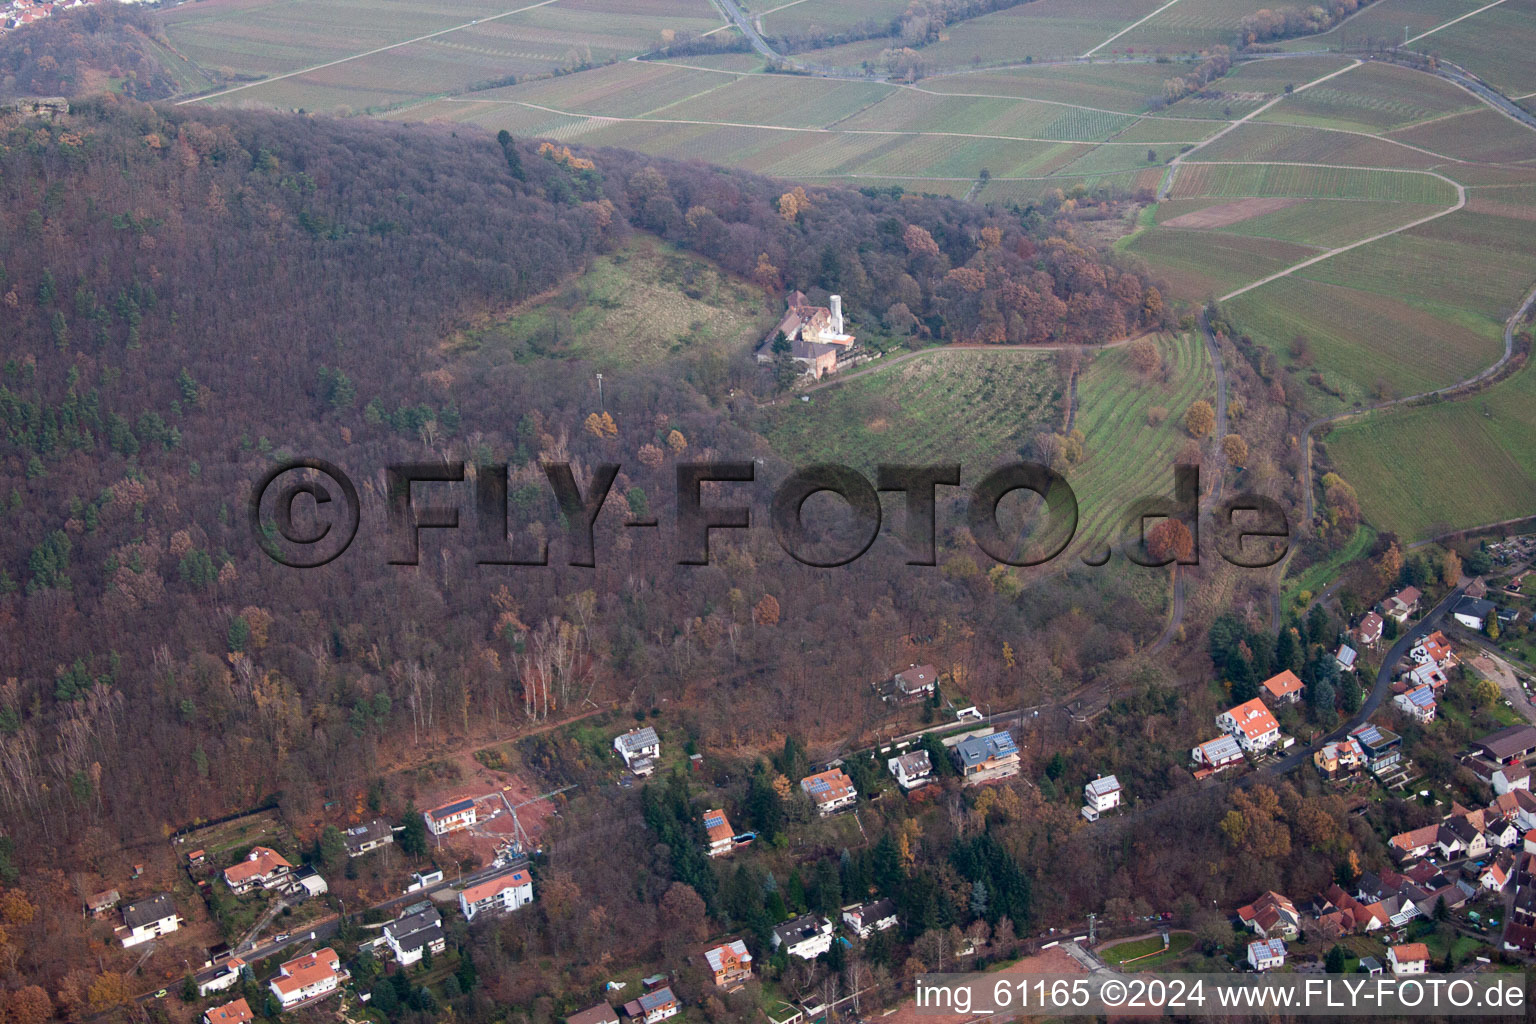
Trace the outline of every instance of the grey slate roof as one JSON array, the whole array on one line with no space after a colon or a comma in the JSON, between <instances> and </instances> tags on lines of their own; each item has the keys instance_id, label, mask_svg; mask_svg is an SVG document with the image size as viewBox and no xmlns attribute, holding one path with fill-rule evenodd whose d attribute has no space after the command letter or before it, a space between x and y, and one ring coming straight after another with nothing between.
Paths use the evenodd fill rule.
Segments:
<instances>
[{"instance_id":1,"label":"grey slate roof","mask_svg":"<svg viewBox=\"0 0 1536 1024\"><path fill-rule=\"evenodd\" d=\"M1017 747L1011 735L1004 730L985 737L971 736L959 742L954 748L957 756L964 767L973 767L991 759L1004 757L1017 753Z\"/></svg>"},{"instance_id":2,"label":"grey slate roof","mask_svg":"<svg viewBox=\"0 0 1536 1024\"><path fill-rule=\"evenodd\" d=\"M130 904L123 909L124 922L131 929L175 916L177 912L171 893L162 893L153 897Z\"/></svg>"},{"instance_id":3,"label":"grey slate roof","mask_svg":"<svg viewBox=\"0 0 1536 1024\"><path fill-rule=\"evenodd\" d=\"M384 930L405 952L421 948L443 937L442 917L434 907L429 907L387 924Z\"/></svg>"}]
</instances>

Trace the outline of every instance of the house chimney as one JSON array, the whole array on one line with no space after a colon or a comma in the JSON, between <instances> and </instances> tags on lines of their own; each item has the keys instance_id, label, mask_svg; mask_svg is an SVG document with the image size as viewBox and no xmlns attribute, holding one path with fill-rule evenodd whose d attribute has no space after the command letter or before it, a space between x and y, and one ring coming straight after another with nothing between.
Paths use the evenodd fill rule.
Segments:
<instances>
[{"instance_id":1,"label":"house chimney","mask_svg":"<svg viewBox=\"0 0 1536 1024\"><path fill-rule=\"evenodd\" d=\"M844 334L841 300L841 296L834 294L829 297L831 320L831 327L834 334L840 335Z\"/></svg>"}]
</instances>

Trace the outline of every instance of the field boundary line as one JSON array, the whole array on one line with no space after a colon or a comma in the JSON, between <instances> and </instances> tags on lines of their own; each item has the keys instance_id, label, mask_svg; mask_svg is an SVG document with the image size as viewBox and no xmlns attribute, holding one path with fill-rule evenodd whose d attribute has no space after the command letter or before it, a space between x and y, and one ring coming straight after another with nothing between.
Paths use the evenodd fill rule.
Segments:
<instances>
[{"instance_id":1,"label":"field boundary line","mask_svg":"<svg viewBox=\"0 0 1536 1024\"><path fill-rule=\"evenodd\" d=\"M530 5L477 19L412 38L308 67L263 78L256 81L241 84L219 91L178 101L176 105L195 103L217 98L243 90L314 72L405 46L443 36L466 28L500 19L555 3L560 0L540 0Z\"/></svg>"},{"instance_id":2,"label":"field boundary line","mask_svg":"<svg viewBox=\"0 0 1536 1024\"><path fill-rule=\"evenodd\" d=\"M1501 5L1507 0L1492 0L1492 2L1444 23L1405 41L1404 46L1408 46L1420 40L1494 7Z\"/></svg>"},{"instance_id":3,"label":"field boundary line","mask_svg":"<svg viewBox=\"0 0 1536 1024\"><path fill-rule=\"evenodd\" d=\"M743 77L761 74L761 72L749 71L733 71L725 69L688 65L672 61L645 58L640 56L633 56L627 59L631 63L672 67L692 71L728 75L735 77Z\"/></svg>"},{"instance_id":4,"label":"field boundary line","mask_svg":"<svg viewBox=\"0 0 1536 1024\"><path fill-rule=\"evenodd\" d=\"M1169 2L1159 7L1152 12L1111 36L1091 49L1080 55L1081 59L1091 57L1099 50L1176 4L1180 0L1169 0Z\"/></svg>"},{"instance_id":5,"label":"field boundary line","mask_svg":"<svg viewBox=\"0 0 1536 1024\"><path fill-rule=\"evenodd\" d=\"M618 123L671 124L713 127L745 128L787 132L862 135L977 139L1010 142L1026 142L1091 146L1105 146L1146 147L1148 142L1120 142L1079 139L894 129L856 129L813 126L789 126L754 123L690 119L633 117L576 112L520 100L499 101L557 115Z\"/></svg>"},{"instance_id":6,"label":"field boundary line","mask_svg":"<svg viewBox=\"0 0 1536 1024\"><path fill-rule=\"evenodd\" d=\"M1402 173L1420 173L1435 177L1450 184L1456 190L1457 200L1452 206L1394 228L1327 251L1291 266L1219 297L1218 301L1224 302L1276 280L1289 276L1295 272L1343 253L1424 224L1461 210L1466 204L1466 187L1440 174L1430 171L1406 171ZM1274 163L1261 166L1317 166L1315 165ZM1349 168L1360 170L1385 170L1380 168ZM1205 165L1215 165L1214 161Z\"/></svg>"}]
</instances>

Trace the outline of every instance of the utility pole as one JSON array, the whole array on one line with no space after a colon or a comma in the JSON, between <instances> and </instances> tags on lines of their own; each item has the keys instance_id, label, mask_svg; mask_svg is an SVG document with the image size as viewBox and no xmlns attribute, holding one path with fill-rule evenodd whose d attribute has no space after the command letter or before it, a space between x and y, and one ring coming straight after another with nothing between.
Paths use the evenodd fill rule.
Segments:
<instances>
[{"instance_id":1,"label":"utility pole","mask_svg":"<svg viewBox=\"0 0 1536 1024\"><path fill-rule=\"evenodd\" d=\"M1096 914L1091 912L1088 916L1089 928L1088 945L1090 949L1096 944Z\"/></svg>"},{"instance_id":2,"label":"utility pole","mask_svg":"<svg viewBox=\"0 0 1536 1024\"><path fill-rule=\"evenodd\" d=\"M603 373L596 373L596 380L599 392L600 406L600 411L605 411L603 399Z\"/></svg>"}]
</instances>

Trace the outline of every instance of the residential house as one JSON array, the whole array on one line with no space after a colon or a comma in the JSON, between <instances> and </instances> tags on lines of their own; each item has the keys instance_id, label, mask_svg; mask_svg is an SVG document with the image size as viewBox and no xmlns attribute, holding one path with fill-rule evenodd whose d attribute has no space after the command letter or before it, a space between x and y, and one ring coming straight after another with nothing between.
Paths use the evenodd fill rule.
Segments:
<instances>
[{"instance_id":1,"label":"residential house","mask_svg":"<svg viewBox=\"0 0 1536 1024\"><path fill-rule=\"evenodd\" d=\"M1374 612L1368 612L1350 634L1357 645L1364 648L1374 648L1382 637L1384 622L1381 616Z\"/></svg>"},{"instance_id":2,"label":"residential house","mask_svg":"<svg viewBox=\"0 0 1536 1024\"><path fill-rule=\"evenodd\" d=\"M624 1012L632 1021L653 1024L676 1015L680 1010L680 1003L668 985L640 995L637 999L625 1004Z\"/></svg>"},{"instance_id":3,"label":"residential house","mask_svg":"<svg viewBox=\"0 0 1536 1024\"><path fill-rule=\"evenodd\" d=\"M1452 611L1453 616L1457 622L1467 628L1479 630L1484 628L1490 616L1497 613L1497 607L1490 601L1464 596L1458 600Z\"/></svg>"},{"instance_id":4,"label":"residential house","mask_svg":"<svg viewBox=\"0 0 1536 1024\"><path fill-rule=\"evenodd\" d=\"M856 803L858 795L850 778L841 768L834 767L802 779L800 783L802 790L808 794L815 804L820 815L829 815Z\"/></svg>"},{"instance_id":5,"label":"residential house","mask_svg":"<svg viewBox=\"0 0 1536 1024\"><path fill-rule=\"evenodd\" d=\"M328 892L328 885L324 879L313 866L306 865L297 869L291 877L291 882L284 891L289 894L306 897L311 897L323 895Z\"/></svg>"},{"instance_id":6,"label":"residential house","mask_svg":"<svg viewBox=\"0 0 1536 1024\"><path fill-rule=\"evenodd\" d=\"M251 849L245 859L225 869L223 873L224 881L235 894L242 894L256 887L271 889L287 884L293 867L282 855L267 847L258 846Z\"/></svg>"},{"instance_id":7,"label":"residential house","mask_svg":"<svg viewBox=\"0 0 1536 1024\"><path fill-rule=\"evenodd\" d=\"M1464 815L1455 815L1442 822L1437 832L1436 845L1444 858L1449 859L1459 855L1474 859L1482 856L1488 852L1488 843L1483 833Z\"/></svg>"},{"instance_id":8,"label":"residential house","mask_svg":"<svg viewBox=\"0 0 1536 1024\"><path fill-rule=\"evenodd\" d=\"M345 840L349 857L358 857L394 842L394 832L390 823L382 819L373 819L366 823L347 829L345 833Z\"/></svg>"},{"instance_id":9,"label":"residential house","mask_svg":"<svg viewBox=\"0 0 1536 1024\"><path fill-rule=\"evenodd\" d=\"M817 379L837 371L839 362L847 357L857 343L855 337L845 333L840 295L830 295L828 307L811 306L805 294L797 290L787 295L787 313L756 349L755 358L760 364L770 364L779 356L774 346L782 334L790 358L801 368L801 372Z\"/></svg>"},{"instance_id":10,"label":"residential house","mask_svg":"<svg viewBox=\"0 0 1536 1024\"><path fill-rule=\"evenodd\" d=\"M246 962L238 957L233 957L220 965L220 971L211 977L197 982L199 996L204 997L213 992L226 990L233 987L240 982Z\"/></svg>"},{"instance_id":11,"label":"residential house","mask_svg":"<svg viewBox=\"0 0 1536 1024\"><path fill-rule=\"evenodd\" d=\"M1365 763L1365 755L1358 741L1353 737L1347 737L1343 740L1324 744L1313 756L1314 764L1320 772L1329 778L1336 778L1351 775L1362 769Z\"/></svg>"},{"instance_id":12,"label":"residential house","mask_svg":"<svg viewBox=\"0 0 1536 1024\"><path fill-rule=\"evenodd\" d=\"M446 938L441 915L435 907L428 903L410 908L404 916L385 925L383 932L385 941L399 963L404 966L418 963L428 951L434 955L442 953L446 947Z\"/></svg>"},{"instance_id":13,"label":"residential house","mask_svg":"<svg viewBox=\"0 0 1536 1024\"><path fill-rule=\"evenodd\" d=\"M1417 664L1433 664L1446 671L1457 664L1458 660L1451 645L1442 632L1437 630L1425 637L1409 651L1410 659Z\"/></svg>"},{"instance_id":14,"label":"residential house","mask_svg":"<svg viewBox=\"0 0 1536 1024\"><path fill-rule=\"evenodd\" d=\"M1512 725L1496 731L1482 738L1474 745L1488 758L1496 762L1508 764L1523 760L1536 752L1536 726L1528 725Z\"/></svg>"},{"instance_id":15,"label":"residential house","mask_svg":"<svg viewBox=\"0 0 1536 1024\"><path fill-rule=\"evenodd\" d=\"M646 726L621 735L614 739L613 745L631 772L639 776L650 775L654 770L656 760L660 757L661 743L658 735L653 727Z\"/></svg>"},{"instance_id":16,"label":"residential house","mask_svg":"<svg viewBox=\"0 0 1536 1024\"><path fill-rule=\"evenodd\" d=\"M1498 814L1490 814L1485 810L1485 822L1483 828L1483 833L1487 840L1490 851L1499 848L1511 848L1521 843L1521 834L1517 824L1513 818Z\"/></svg>"},{"instance_id":17,"label":"residential house","mask_svg":"<svg viewBox=\"0 0 1536 1024\"><path fill-rule=\"evenodd\" d=\"M703 821L707 836L708 848L708 856L715 857L731 853L734 848L734 830L729 822L723 809L711 809L704 812Z\"/></svg>"},{"instance_id":18,"label":"residential house","mask_svg":"<svg viewBox=\"0 0 1536 1024\"><path fill-rule=\"evenodd\" d=\"M1431 824L1390 837L1388 846L1399 861L1410 861L1427 855L1431 847L1436 843L1439 832L1439 825Z\"/></svg>"},{"instance_id":19,"label":"residential house","mask_svg":"<svg viewBox=\"0 0 1536 1024\"><path fill-rule=\"evenodd\" d=\"M177 912L173 897L170 893L162 893L121 908L124 924L116 929L116 936L124 947L131 947L177 930L182 922Z\"/></svg>"},{"instance_id":20,"label":"residential house","mask_svg":"<svg viewBox=\"0 0 1536 1024\"><path fill-rule=\"evenodd\" d=\"M898 918L894 902L886 897L875 901L850 906L842 909L842 920L859 938L867 938L877 931L881 931L894 927L898 924Z\"/></svg>"},{"instance_id":21,"label":"residential house","mask_svg":"<svg viewBox=\"0 0 1536 1024\"><path fill-rule=\"evenodd\" d=\"M1267 679L1261 684L1262 696L1268 698L1270 702L1276 706L1299 703L1304 689L1302 682L1293 671L1287 669Z\"/></svg>"},{"instance_id":22,"label":"residential house","mask_svg":"<svg viewBox=\"0 0 1536 1024\"><path fill-rule=\"evenodd\" d=\"M1247 958L1249 964L1257 973L1280 968L1285 964L1287 953L1284 941L1277 938L1257 941L1249 944Z\"/></svg>"},{"instance_id":23,"label":"residential house","mask_svg":"<svg viewBox=\"0 0 1536 1024\"><path fill-rule=\"evenodd\" d=\"M1448 684L1448 678L1443 670L1431 661L1414 666L1401 676L1398 684L1401 688L1398 692L1402 693L1422 687L1428 687L1437 699Z\"/></svg>"},{"instance_id":24,"label":"residential house","mask_svg":"<svg viewBox=\"0 0 1536 1024\"><path fill-rule=\"evenodd\" d=\"M1368 722L1351 731L1350 735L1360 746L1365 756L1367 768L1380 779L1398 770L1402 762L1401 736L1376 724Z\"/></svg>"},{"instance_id":25,"label":"residential house","mask_svg":"<svg viewBox=\"0 0 1536 1024\"><path fill-rule=\"evenodd\" d=\"M966 784L974 784L993 781L1018 775L1020 768L1020 754L1012 735L1005 730L985 735L971 735L957 742L952 749L952 754Z\"/></svg>"},{"instance_id":26,"label":"residential house","mask_svg":"<svg viewBox=\"0 0 1536 1024\"><path fill-rule=\"evenodd\" d=\"M86 916L98 919L105 916L117 907L121 898L117 889L111 889L91 895L86 901L85 908Z\"/></svg>"},{"instance_id":27,"label":"residential house","mask_svg":"<svg viewBox=\"0 0 1536 1024\"><path fill-rule=\"evenodd\" d=\"M1232 736L1246 753L1257 755L1279 743L1280 733L1277 721L1260 698L1254 698L1216 716L1216 727Z\"/></svg>"},{"instance_id":28,"label":"residential house","mask_svg":"<svg viewBox=\"0 0 1536 1024\"><path fill-rule=\"evenodd\" d=\"M1384 969L1382 963L1375 957L1368 956L1360 958L1359 965L1359 969L1360 973L1373 976L1382 974Z\"/></svg>"},{"instance_id":29,"label":"residential house","mask_svg":"<svg viewBox=\"0 0 1536 1024\"><path fill-rule=\"evenodd\" d=\"M1389 946L1387 953L1388 965L1394 975L1422 974L1428 971L1429 955L1427 945L1422 942Z\"/></svg>"},{"instance_id":30,"label":"residential house","mask_svg":"<svg viewBox=\"0 0 1536 1024\"><path fill-rule=\"evenodd\" d=\"M807 960L814 960L829 949L832 941L833 924L825 918L810 914L806 914L775 926L772 932L772 945L775 950L783 948L787 954Z\"/></svg>"},{"instance_id":31,"label":"residential house","mask_svg":"<svg viewBox=\"0 0 1536 1024\"><path fill-rule=\"evenodd\" d=\"M1334 658L1341 672L1353 672L1356 666L1357 656L1357 650L1347 644L1341 644L1335 653Z\"/></svg>"},{"instance_id":32,"label":"residential house","mask_svg":"<svg viewBox=\"0 0 1536 1024\"><path fill-rule=\"evenodd\" d=\"M915 750L887 760L888 769L903 790L914 790L933 780L933 769L928 751L924 750Z\"/></svg>"},{"instance_id":33,"label":"residential house","mask_svg":"<svg viewBox=\"0 0 1536 1024\"><path fill-rule=\"evenodd\" d=\"M1192 749L1192 761L1197 770L1197 776L1219 772L1229 767L1244 762L1244 755L1242 749L1233 737L1225 734L1208 741Z\"/></svg>"},{"instance_id":34,"label":"residential house","mask_svg":"<svg viewBox=\"0 0 1536 1024\"><path fill-rule=\"evenodd\" d=\"M1392 915L1382 901L1365 902L1350 894L1335 883L1324 894L1325 912L1318 915L1319 928L1327 938L1335 939L1346 934L1375 931L1388 925Z\"/></svg>"},{"instance_id":35,"label":"residential house","mask_svg":"<svg viewBox=\"0 0 1536 1024\"><path fill-rule=\"evenodd\" d=\"M459 892L458 900L461 911L467 921L473 921L478 915L510 912L532 902L534 894L530 874L523 868L515 868L469 886Z\"/></svg>"},{"instance_id":36,"label":"residential house","mask_svg":"<svg viewBox=\"0 0 1536 1024\"><path fill-rule=\"evenodd\" d=\"M1530 791L1531 771L1521 764L1499 764L1482 757L1473 757L1467 761L1468 767L1478 779L1491 787L1497 795L1502 795L1516 789Z\"/></svg>"},{"instance_id":37,"label":"residential house","mask_svg":"<svg viewBox=\"0 0 1536 1024\"><path fill-rule=\"evenodd\" d=\"M208 1009L203 1016L204 1024L246 1024L254 1020L254 1016L245 998L239 998L229 1003Z\"/></svg>"},{"instance_id":38,"label":"residential house","mask_svg":"<svg viewBox=\"0 0 1536 1024\"><path fill-rule=\"evenodd\" d=\"M283 1011L288 1011L298 1006L339 992L341 984L347 975L341 968L339 958L333 950L327 947L289 961L280 966L278 975L270 983L270 989L278 1000Z\"/></svg>"},{"instance_id":39,"label":"residential house","mask_svg":"<svg viewBox=\"0 0 1536 1024\"><path fill-rule=\"evenodd\" d=\"M619 1024L619 1017L610 1004L605 1001L566 1017L565 1024Z\"/></svg>"},{"instance_id":40,"label":"residential house","mask_svg":"<svg viewBox=\"0 0 1536 1024\"><path fill-rule=\"evenodd\" d=\"M1506 951L1529 954L1536 953L1536 927L1509 921L1506 926L1502 942L1503 947Z\"/></svg>"},{"instance_id":41,"label":"residential house","mask_svg":"<svg viewBox=\"0 0 1536 1024\"><path fill-rule=\"evenodd\" d=\"M894 694L900 699L917 699L931 697L936 691L937 668L930 664L912 666L906 670L895 675L893 681Z\"/></svg>"},{"instance_id":42,"label":"residential house","mask_svg":"<svg viewBox=\"0 0 1536 1024\"><path fill-rule=\"evenodd\" d=\"M1239 908L1238 915L1244 926L1263 938L1275 938L1294 939L1300 932L1301 920L1297 909L1289 899L1272 891L1263 894L1251 904Z\"/></svg>"},{"instance_id":43,"label":"residential house","mask_svg":"<svg viewBox=\"0 0 1536 1024\"><path fill-rule=\"evenodd\" d=\"M1490 860L1480 873L1478 881L1481 888L1493 892L1503 892L1506 888L1514 874L1514 853L1508 850L1502 850Z\"/></svg>"},{"instance_id":44,"label":"residential house","mask_svg":"<svg viewBox=\"0 0 1536 1024\"><path fill-rule=\"evenodd\" d=\"M1383 601L1382 611L1385 615L1400 624L1405 623L1418 609L1418 605L1422 595L1421 591L1415 587L1407 587Z\"/></svg>"},{"instance_id":45,"label":"residential house","mask_svg":"<svg viewBox=\"0 0 1536 1024\"><path fill-rule=\"evenodd\" d=\"M461 799L424 812L423 818L430 833L438 837L457 831L468 829L477 823L477 809L474 799Z\"/></svg>"},{"instance_id":46,"label":"residential house","mask_svg":"<svg viewBox=\"0 0 1536 1024\"><path fill-rule=\"evenodd\" d=\"M753 971L751 954L742 940L736 939L724 944L707 949L704 955L717 987L728 989L739 988L752 977Z\"/></svg>"},{"instance_id":47,"label":"residential house","mask_svg":"<svg viewBox=\"0 0 1536 1024\"><path fill-rule=\"evenodd\" d=\"M1086 784L1084 789L1085 809L1094 811L1094 818L1099 814L1119 806L1121 800L1122 788L1114 774L1097 778Z\"/></svg>"},{"instance_id":48,"label":"residential house","mask_svg":"<svg viewBox=\"0 0 1536 1024\"><path fill-rule=\"evenodd\" d=\"M1399 710L1422 723L1434 722L1437 708L1433 688L1429 686L1418 686L1411 690L1399 694L1394 697L1394 704Z\"/></svg>"}]
</instances>

